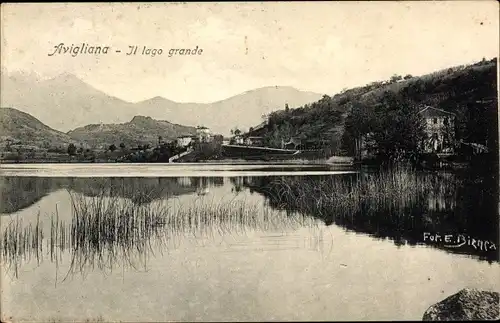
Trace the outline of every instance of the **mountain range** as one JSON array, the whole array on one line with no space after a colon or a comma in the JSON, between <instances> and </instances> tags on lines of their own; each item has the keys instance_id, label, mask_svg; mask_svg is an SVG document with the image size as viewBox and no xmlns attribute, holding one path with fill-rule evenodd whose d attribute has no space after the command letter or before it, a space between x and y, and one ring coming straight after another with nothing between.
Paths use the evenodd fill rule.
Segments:
<instances>
[{"instance_id":1,"label":"mountain range","mask_svg":"<svg viewBox=\"0 0 500 323\"><path fill-rule=\"evenodd\" d=\"M103 124L104 129L108 129L107 124L120 124L128 122L136 116L145 116L160 120L166 120L170 123L189 126L203 125L209 127L213 132L228 135L233 128L247 129L261 122L261 116L282 108L287 104L292 108L321 99L322 94L300 91L294 88L285 86L273 86L254 89L226 99L211 103L183 103L175 102L159 96L143 101L133 103L109 95L93 87L71 74L63 74L49 80L41 80L28 74L18 73L2 73L0 102L2 107L11 107L31 115L51 128L64 132L72 131L86 137L95 135L96 126L88 126ZM87 135L81 134L86 129L93 129Z\"/></svg>"},{"instance_id":2,"label":"mountain range","mask_svg":"<svg viewBox=\"0 0 500 323\"><path fill-rule=\"evenodd\" d=\"M184 126L175 124L162 120L157 120L144 116L134 116L130 122L119 124L93 124L78 128L67 133L71 138L80 142L84 142L93 147L101 145L107 146L113 144L117 145L123 143L129 147L147 143L152 144L157 142L160 136L165 139L174 139L178 136L183 135L193 135L197 132L195 127Z\"/></svg>"},{"instance_id":3,"label":"mountain range","mask_svg":"<svg viewBox=\"0 0 500 323\"><path fill-rule=\"evenodd\" d=\"M70 143L76 143L69 135L51 128L41 122L29 114L12 108L0 108L0 144L5 145L10 141L11 144L21 144L30 146L47 148L52 147L63 147Z\"/></svg>"},{"instance_id":4,"label":"mountain range","mask_svg":"<svg viewBox=\"0 0 500 323\"><path fill-rule=\"evenodd\" d=\"M64 148L71 143L78 144L85 144L92 147L103 146L107 147L112 144L118 145L123 142L127 147L136 146L140 144L153 144L157 142L160 136L165 139L173 139L180 135L187 134L195 134L197 128L173 124L167 121L159 120L155 120L150 117L140 116L133 117L131 121L125 123L115 124L92 124L64 133L51 128L29 114L13 108L0 108L0 144L5 146L9 140L11 144L20 144L26 146L49 148L55 148L59 147Z\"/></svg>"}]
</instances>

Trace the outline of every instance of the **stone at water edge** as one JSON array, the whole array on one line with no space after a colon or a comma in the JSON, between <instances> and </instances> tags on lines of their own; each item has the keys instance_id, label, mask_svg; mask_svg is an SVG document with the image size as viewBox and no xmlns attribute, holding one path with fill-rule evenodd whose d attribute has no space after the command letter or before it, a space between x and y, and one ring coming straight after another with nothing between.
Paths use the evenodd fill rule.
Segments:
<instances>
[{"instance_id":1,"label":"stone at water edge","mask_svg":"<svg viewBox=\"0 0 500 323\"><path fill-rule=\"evenodd\" d=\"M429 307L423 316L423 321L437 321L460 320L494 320L500 318L499 310L500 306L499 301L499 292L483 291L466 288L453 295Z\"/></svg>"}]
</instances>

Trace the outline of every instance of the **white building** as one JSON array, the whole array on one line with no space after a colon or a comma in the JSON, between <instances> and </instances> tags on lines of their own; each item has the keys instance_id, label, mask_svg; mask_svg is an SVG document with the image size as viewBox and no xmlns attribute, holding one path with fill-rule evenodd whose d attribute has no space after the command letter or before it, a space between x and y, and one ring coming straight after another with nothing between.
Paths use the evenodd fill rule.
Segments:
<instances>
[{"instance_id":1,"label":"white building","mask_svg":"<svg viewBox=\"0 0 500 323\"><path fill-rule=\"evenodd\" d=\"M183 136L177 137L177 146L182 147L186 147L190 144L192 140L192 136L190 135L187 135Z\"/></svg>"},{"instance_id":2,"label":"white building","mask_svg":"<svg viewBox=\"0 0 500 323\"><path fill-rule=\"evenodd\" d=\"M249 136L244 139L245 144L249 146L263 146L264 140L263 142L263 137L259 136Z\"/></svg>"},{"instance_id":3,"label":"white building","mask_svg":"<svg viewBox=\"0 0 500 323\"><path fill-rule=\"evenodd\" d=\"M242 145L244 144L244 140L243 136L239 135L235 135L233 138L233 140L234 144L238 145Z\"/></svg>"},{"instance_id":4,"label":"white building","mask_svg":"<svg viewBox=\"0 0 500 323\"><path fill-rule=\"evenodd\" d=\"M206 127L202 126L198 126L196 130L196 134L200 142L208 142L212 141L212 135L210 129Z\"/></svg>"}]
</instances>

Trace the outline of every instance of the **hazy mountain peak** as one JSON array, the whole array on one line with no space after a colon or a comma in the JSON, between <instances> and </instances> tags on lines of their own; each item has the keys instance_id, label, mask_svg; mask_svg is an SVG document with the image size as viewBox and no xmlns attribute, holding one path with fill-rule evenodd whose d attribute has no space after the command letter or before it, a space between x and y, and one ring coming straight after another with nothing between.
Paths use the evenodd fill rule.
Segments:
<instances>
[{"instance_id":1,"label":"hazy mountain peak","mask_svg":"<svg viewBox=\"0 0 500 323\"><path fill-rule=\"evenodd\" d=\"M60 74L48 80L49 81L67 82L74 83L80 83L89 86L89 85L75 75L67 72Z\"/></svg>"},{"instance_id":2,"label":"hazy mountain peak","mask_svg":"<svg viewBox=\"0 0 500 323\"><path fill-rule=\"evenodd\" d=\"M160 120L168 120L170 124L187 125L204 124L214 132L224 134L229 134L230 130L235 127L245 129L261 122L261 116L283 108L287 104L292 108L319 100L323 96L317 93L301 91L289 86L270 86L254 89L213 103L179 103L160 96L156 96L147 100L133 103L122 100L98 90L71 73L63 73L51 79L34 83L18 81L2 83L2 105L15 107L31 114L49 126L65 132L80 127L91 124L110 124L150 122L145 116ZM192 89L194 95L197 89Z\"/></svg>"},{"instance_id":3,"label":"hazy mountain peak","mask_svg":"<svg viewBox=\"0 0 500 323\"><path fill-rule=\"evenodd\" d=\"M261 89L272 89L285 90L289 90L300 91L294 87L290 86L274 85L270 86L261 87Z\"/></svg>"},{"instance_id":4,"label":"hazy mountain peak","mask_svg":"<svg viewBox=\"0 0 500 323\"><path fill-rule=\"evenodd\" d=\"M151 97L150 101L156 101L169 100L161 96L156 96L152 98Z\"/></svg>"},{"instance_id":5,"label":"hazy mountain peak","mask_svg":"<svg viewBox=\"0 0 500 323\"><path fill-rule=\"evenodd\" d=\"M299 92L303 92L294 87L290 86L273 85L271 86L267 86L261 87L254 89L246 91L243 93L242 94L252 93L266 91L272 92L275 91L280 91Z\"/></svg>"},{"instance_id":6,"label":"hazy mountain peak","mask_svg":"<svg viewBox=\"0 0 500 323\"><path fill-rule=\"evenodd\" d=\"M42 79L41 78L37 73L30 71L20 70L10 71L6 68L2 68L1 75L2 73L2 79L5 78L9 78L12 80L19 82L36 82Z\"/></svg>"},{"instance_id":7,"label":"hazy mountain peak","mask_svg":"<svg viewBox=\"0 0 500 323\"><path fill-rule=\"evenodd\" d=\"M143 122L154 121L154 119L148 116L136 115L138 116L134 116L130 122L133 123Z\"/></svg>"},{"instance_id":8,"label":"hazy mountain peak","mask_svg":"<svg viewBox=\"0 0 500 323\"><path fill-rule=\"evenodd\" d=\"M137 104L162 104L171 103L175 103L177 102L173 101L161 96L155 96L155 97L145 100L137 102Z\"/></svg>"}]
</instances>

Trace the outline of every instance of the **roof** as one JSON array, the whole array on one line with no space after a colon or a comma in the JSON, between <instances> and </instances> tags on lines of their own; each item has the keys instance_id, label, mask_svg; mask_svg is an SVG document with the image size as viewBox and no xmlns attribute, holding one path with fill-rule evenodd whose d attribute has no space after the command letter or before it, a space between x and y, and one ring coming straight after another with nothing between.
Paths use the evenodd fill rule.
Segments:
<instances>
[{"instance_id":1,"label":"roof","mask_svg":"<svg viewBox=\"0 0 500 323\"><path fill-rule=\"evenodd\" d=\"M256 130L259 130L265 127L266 125L267 127L267 121L265 121L263 122L258 125L254 127L253 128L254 132Z\"/></svg>"},{"instance_id":2,"label":"roof","mask_svg":"<svg viewBox=\"0 0 500 323\"><path fill-rule=\"evenodd\" d=\"M445 114L446 115L455 116L455 114L451 112L429 106L426 106L417 113L421 114L424 113L424 114L432 116L441 115Z\"/></svg>"}]
</instances>

